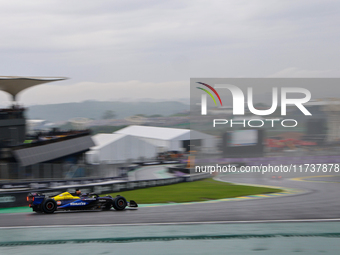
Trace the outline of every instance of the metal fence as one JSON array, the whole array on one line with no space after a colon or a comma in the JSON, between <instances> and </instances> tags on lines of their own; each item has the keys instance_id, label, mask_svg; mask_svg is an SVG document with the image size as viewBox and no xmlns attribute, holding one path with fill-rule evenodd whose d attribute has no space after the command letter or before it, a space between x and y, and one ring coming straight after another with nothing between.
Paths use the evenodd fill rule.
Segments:
<instances>
[{"instance_id":1,"label":"metal fence","mask_svg":"<svg viewBox=\"0 0 340 255\"><path fill-rule=\"evenodd\" d=\"M44 163L23 167L16 163L0 163L0 181L23 180L48 180L82 178L96 178L115 177L119 177L120 173L120 168L123 165L116 164L112 165L106 164L95 165L81 164L62 164Z\"/></svg>"}]
</instances>

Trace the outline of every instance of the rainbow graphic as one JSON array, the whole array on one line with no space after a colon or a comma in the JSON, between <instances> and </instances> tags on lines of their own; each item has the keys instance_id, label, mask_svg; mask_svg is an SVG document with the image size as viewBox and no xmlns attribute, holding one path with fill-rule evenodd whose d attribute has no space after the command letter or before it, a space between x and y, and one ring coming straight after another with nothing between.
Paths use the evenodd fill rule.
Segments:
<instances>
[{"instance_id":1,"label":"rainbow graphic","mask_svg":"<svg viewBox=\"0 0 340 255\"><path fill-rule=\"evenodd\" d=\"M216 90L211 86L207 84L200 82L196 82L199 84L203 85L207 87L212 91L213 91L218 98L221 105L222 107L222 102L220 97ZM216 106L217 106L216 100L215 99L212 93L206 89L199 87L196 88L204 91L213 99L213 100Z\"/></svg>"}]
</instances>

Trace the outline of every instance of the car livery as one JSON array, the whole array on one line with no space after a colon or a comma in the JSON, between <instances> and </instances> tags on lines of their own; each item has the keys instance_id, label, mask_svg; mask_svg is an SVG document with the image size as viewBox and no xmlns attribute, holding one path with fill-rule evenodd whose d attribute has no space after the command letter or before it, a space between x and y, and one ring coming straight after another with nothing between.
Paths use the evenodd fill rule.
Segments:
<instances>
[{"instance_id":1,"label":"car livery","mask_svg":"<svg viewBox=\"0 0 340 255\"><path fill-rule=\"evenodd\" d=\"M127 202L124 197L119 195L113 198L112 196L108 195L101 197L94 193L87 194L83 194L80 196L74 196L68 192L65 192L53 197L48 197L42 194L38 193L29 193L27 197L28 202L30 207L36 212L41 212L49 214L53 213L57 210L99 210L97 209L106 210L110 210L112 207L116 210L124 210L126 206L131 207L138 207L137 203L134 201Z\"/></svg>"}]
</instances>

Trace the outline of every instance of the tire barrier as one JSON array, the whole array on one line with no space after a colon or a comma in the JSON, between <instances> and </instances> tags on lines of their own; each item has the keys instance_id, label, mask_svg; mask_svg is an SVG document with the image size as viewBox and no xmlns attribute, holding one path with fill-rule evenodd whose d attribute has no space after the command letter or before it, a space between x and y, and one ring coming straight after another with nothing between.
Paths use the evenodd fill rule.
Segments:
<instances>
[{"instance_id":1,"label":"tire barrier","mask_svg":"<svg viewBox=\"0 0 340 255\"><path fill-rule=\"evenodd\" d=\"M184 174L190 174L190 169L188 168L178 166L180 167L173 166L175 167L168 167L168 172L174 174L177 172L180 172Z\"/></svg>"},{"instance_id":2,"label":"tire barrier","mask_svg":"<svg viewBox=\"0 0 340 255\"><path fill-rule=\"evenodd\" d=\"M117 177L107 177L103 178L96 178L80 179L60 180L62 179L57 180L43 181L35 180L23 182L18 182L2 183L0 184L0 188L2 192L7 190L16 189L44 189L55 188L59 186L80 185L88 184L99 183L107 181L121 180L123 178Z\"/></svg>"}]
</instances>

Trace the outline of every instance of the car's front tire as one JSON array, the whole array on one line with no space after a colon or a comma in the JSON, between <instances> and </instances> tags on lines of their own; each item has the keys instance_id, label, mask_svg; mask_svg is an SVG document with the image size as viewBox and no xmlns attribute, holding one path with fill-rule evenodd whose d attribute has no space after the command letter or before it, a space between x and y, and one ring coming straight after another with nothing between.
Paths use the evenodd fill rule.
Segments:
<instances>
[{"instance_id":1,"label":"car's front tire","mask_svg":"<svg viewBox=\"0 0 340 255\"><path fill-rule=\"evenodd\" d=\"M53 199L46 199L43 203L42 208L44 213L49 214L55 213L54 212L57 208L57 204L55 200Z\"/></svg>"},{"instance_id":2,"label":"car's front tire","mask_svg":"<svg viewBox=\"0 0 340 255\"><path fill-rule=\"evenodd\" d=\"M124 210L127 205L127 202L125 198L121 196L118 196L114 199L113 204L113 208L116 210L121 211L119 210Z\"/></svg>"}]
</instances>

